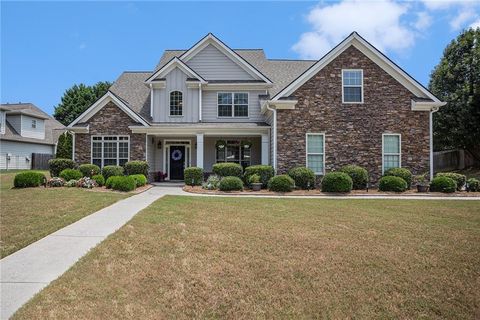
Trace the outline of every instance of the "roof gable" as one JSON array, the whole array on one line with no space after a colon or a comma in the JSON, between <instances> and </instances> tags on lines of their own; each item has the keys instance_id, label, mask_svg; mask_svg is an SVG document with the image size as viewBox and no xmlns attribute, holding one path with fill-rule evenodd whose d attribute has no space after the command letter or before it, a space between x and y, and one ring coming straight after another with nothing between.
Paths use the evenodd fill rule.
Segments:
<instances>
[{"instance_id":1,"label":"roof gable","mask_svg":"<svg viewBox=\"0 0 480 320\"><path fill-rule=\"evenodd\" d=\"M300 87L348 48L352 45L361 52L415 95L418 97L431 99L435 103L441 103L440 100L402 69L359 35L355 31L308 69L273 97L271 101L277 101L282 98L285 98L289 96Z\"/></svg>"},{"instance_id":2,"label":"roof gable","mask_svg":"<svg viewBox=\"0 0 480 320\"><path fill-rule=\"evenodd\" d=\"M188 76L192 78L195 78L199 80L203 83L205 82L205 79L181 60L177 57L173 57L170 61L161 68L154 73L144 81L149 84L158 79L164 78L166 75L176 68L180 69L183 72Z\"/></svg>"},{"instance_id":3,"label":"roof gable","mask_svg":"<svg viewBox=\"0 0 480 320\"><path fill-rule=\"evenodd\" d=\"M223 62L227 61L223 57L223 56L230 60L234 64L248 74L252 78L248 79L213 79L216 80L262 80L269 84L272 83L269 79L256 68L239 55L211 33L210 33L194 45L180 56L180 59L187 64L193 59L193 64L198 67L200 65L198 59L194 59L198 54L201 54L199 58L203 55L204 56L209 53L212 54L216 54L217 58L220 57ZM219 56L215 49L223 55ZM207 52L203 50L207 48Z\"/></svg>"}]
</instances>

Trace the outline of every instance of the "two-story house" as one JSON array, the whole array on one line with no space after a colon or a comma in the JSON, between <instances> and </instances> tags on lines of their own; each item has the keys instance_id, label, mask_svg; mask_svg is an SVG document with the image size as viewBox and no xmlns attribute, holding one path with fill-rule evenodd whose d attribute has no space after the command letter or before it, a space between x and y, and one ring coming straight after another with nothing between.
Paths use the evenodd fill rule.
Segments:
<instances>
[{"instance_id":1,"label":"two-story house","mask_svg":"<svg viewBox=\"0 0 480 320\"><path fill-rule=\"evenodd\" d=\"M34 105L30 103L20 103L16 104L4 104L0 105L0 169L31 169L32 165L32 154L43 154L54 155L59 135L64 131L64 126Z\"/></svg>"},{"instance_id":2,"label":"two-story house","mask_svg":"<svg viewBox=\"0 0 480 320\"><path fill-rule=\"evenodd\" d=\"M262 49L232 49L212 34L207 35L187 50L166 50L153 72L124 72L106 94L69 125L69 130L75 133L74 158L81 163L93 163L100 166L121 165L130 160L148 160L151 172L163 171L172 180L182 180L184 167L199 166L209 173L216 162L235 162L245 166L257 164L271 164L280 174L296 166L307 166L319 175L347 164L356 164L367 167L374 182L389 167L408 167L416 173L432 171L432 143L431 114L445 104L355 32L343 41L318 61L268 59Z\"/></svg>"}]
</instances>

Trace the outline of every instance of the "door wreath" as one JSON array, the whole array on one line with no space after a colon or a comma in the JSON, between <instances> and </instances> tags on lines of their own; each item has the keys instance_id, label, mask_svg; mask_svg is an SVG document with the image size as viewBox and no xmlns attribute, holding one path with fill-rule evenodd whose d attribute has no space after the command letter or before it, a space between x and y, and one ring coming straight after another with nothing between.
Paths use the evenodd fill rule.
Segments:
<instances>
[{"instance_id":1,"label":"door wreath","mask_svg":"<svg viewBox=\"0 0 480 320\"><path fill-rule=\"evenodd\" d=\"M177 161L181 159L182 157L182 152L179 150L177 149L173 151L171 156L172 160Z\"/></svg>"}]
</instances>

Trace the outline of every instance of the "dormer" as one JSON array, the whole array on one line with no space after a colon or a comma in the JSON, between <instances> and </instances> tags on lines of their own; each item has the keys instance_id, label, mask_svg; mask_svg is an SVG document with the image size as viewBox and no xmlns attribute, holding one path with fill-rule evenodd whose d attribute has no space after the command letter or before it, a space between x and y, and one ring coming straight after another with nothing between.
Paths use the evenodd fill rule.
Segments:
<instances>
[{"instance_id":1,"label":"dormer","mask_svg":"<svg viewBox=\"0 0 480 320\"><path fill-rule=\"evenodd\" d=\"M12 111L7 111L5 114L6 125L8 123L17 133L23 137L30 138L41 139L45 139L45 121L48 117L29 113L24 110L16 110Z\"/></svg>"}]
</instances>

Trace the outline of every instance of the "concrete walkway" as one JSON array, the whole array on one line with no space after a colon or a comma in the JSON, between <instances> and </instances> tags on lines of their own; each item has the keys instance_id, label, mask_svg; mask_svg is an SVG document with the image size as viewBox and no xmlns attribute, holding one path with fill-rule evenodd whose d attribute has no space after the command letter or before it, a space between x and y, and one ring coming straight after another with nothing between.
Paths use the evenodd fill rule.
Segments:
<instances>
[{"instance_id":1,"label":"concrete walkway","mask_svg":"<svg viewBox=\"0 0 480 320\"><path fill-rule=\"evenodd\" d=\"M480 197L447 197L425 196L383 196L379 195L339 196L289 196L267 195L217 195L188 193L183 191L180 185L172 184L160 184L140 194L129 197L94 213L64 228L57 231L34 243L0 260L0 310L0 319L7 319L19 308L38 292L69 269L73 264L90 250L129 221L134 215L164 195L178 195L208 197L214 196L219 197L285 198L334 199L340 200L357 199L406 199L429 200L480 200Z\"/></svg>"},{"instance_id":2,"label":"concrete walkway","mask_svg":"<svg viewBox=\"0 0 480 320\"><path fill-rule=\"evenodd\" d=\"M0 319L8 319L19 308L43 288L63 274L79 259L108 236L120 228L126 223L137 213L148 206L156 200L167 194L184 194L180 187L173 187L163 186L161 187L154 187L142 193L130 197L98 211L70 225L65 227L18 251L0 260Z\"/></svg>"}]
</instances>

